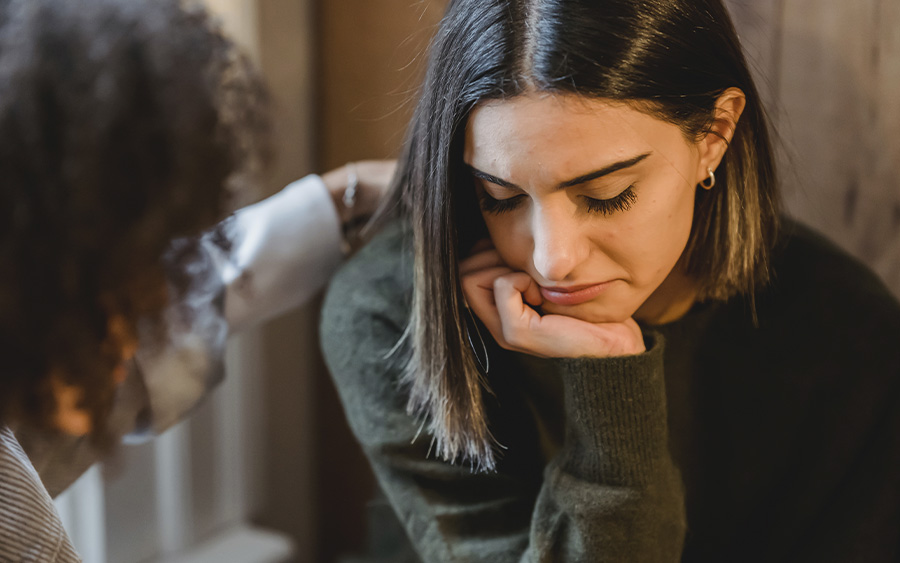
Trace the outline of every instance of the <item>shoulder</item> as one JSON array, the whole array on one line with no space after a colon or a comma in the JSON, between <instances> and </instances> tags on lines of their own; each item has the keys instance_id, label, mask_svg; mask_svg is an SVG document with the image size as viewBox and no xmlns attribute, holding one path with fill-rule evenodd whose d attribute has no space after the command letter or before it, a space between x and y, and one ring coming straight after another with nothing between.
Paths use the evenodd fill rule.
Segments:
<instances>
[{"instance_id":1,"label":"shoulder","mask_svg":"<svg viewBox=\"0 0 900 563\"><path fill-rule=\"evenodd\" d=\"M327 366L345 409L351 427L362 444L376 444L384 440L386 435L409 424L409 418L405 411L406 395L400 391L400 376L405 355L399 348L408 322L413 282L412 254L408 236L400 223L392 223L387 226L339 270L329 286L324 303L320 328L321 344Z\"/></svg>"},{"instance_id":2,"label":"shoulder","mask_svg":"<svg viewBox=\"0 0 900 563\"><path fill-rule=\"evenodd\" d=\"M385 226L373 240L342 266L330 283L324 302L320 327L321 341L326 360L335 378L348 371L359 371L362 363L383 360L399 342L408 322L413 284L413 259L410 239L403 223L396 221Z\"/></svg>"},{"instance_id":3,"label":"shoulder","mask_svg":"<svg viewBox=\"0 0 900 563\"><path fill-rule=\"evenodd\" d=\"M352 334L359 321L374 315L384 316L398 326L406 325L412 292L413 276L411 242L403 223L395 221L385 226L371 241L341 267L329 285L324 302L322 324L323 338L332 336L334 331Z\"/></svg>"},{"instance_id":4,"label":"shoulder","mask_svg":"<svg viewBox=\"0 0 900 563\"><path fill-rule=\"evenodd\" d=\"M759 318L758 328L752 332L769 344L766 349L783 349L785 361L814 365L836 374L857 371L881 372L878 377L896 378L900 371L900 304L892 292L870 268L812 229L791 221L786 221L772 263L772 279L769 285L757 293L755 307Z\"/></svg>"},{"instance_id":5,"label":"shoulder","mask_svg":"<svg viewBox=\"0 0 900 563\"><path fill-rule=\"evenodd\" d=\"M0 538L0 561L22 561L23 553L32 555L26 560L64 562L79 561L50 498L38 475L10 429L4 426L0 431Z\"/></svg>"},{"instance_id":6,"label":"shoulder","mask_svg":"<svg viewBox=\"0 0 900 563\"><path fill-rule=\"evenodd\" d=\"M855 318L866 317L866 323L880 319L900 330L900 304L894 294L870 268L821 234L795 221L785 220L780 238L774 254L771 286L762 293L776 296L777 300L789 299L797 308L809 307L811 314L818 311L819 315L813 315L810 320L821 315L838 321L842 317Z\"/></svg>"}]
</instances>

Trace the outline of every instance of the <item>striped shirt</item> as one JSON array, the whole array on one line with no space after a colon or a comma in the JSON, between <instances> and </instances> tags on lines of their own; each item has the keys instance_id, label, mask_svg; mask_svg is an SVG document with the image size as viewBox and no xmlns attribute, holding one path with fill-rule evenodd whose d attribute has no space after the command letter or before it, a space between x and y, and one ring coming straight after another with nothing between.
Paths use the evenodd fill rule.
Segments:
<instances>
[{"instance_id":1,"label":"striped shirt","mask_svg":"<svg viewBox=\"0 0 900 563\"><path fill-rule=\"evenodd\" d=\"M66 563L81 561L68 538L51 498L35 470L10 429L4 426L0 431L0 562L43 562Z\"/></svg>"}]
</instances>

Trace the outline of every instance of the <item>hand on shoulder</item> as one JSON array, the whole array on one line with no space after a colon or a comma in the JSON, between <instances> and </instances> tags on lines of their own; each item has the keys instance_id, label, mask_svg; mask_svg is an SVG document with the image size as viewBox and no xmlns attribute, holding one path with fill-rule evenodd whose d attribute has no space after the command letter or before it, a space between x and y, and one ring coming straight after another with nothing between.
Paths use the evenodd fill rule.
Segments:
<instances>
[{"instance_id":1,"label":"hand on shoulder","mask_svg":"<svg viewBox=\"0 0 900 563\"><path fill-rule=\"evenodd\" d=\"M396 167L396 160L365 160L348 164L323 174L322 179L326 187L332 195L336 207L343 223L349 223L367 219L376 211L392 180ZM355 191L352 198L353 203L352 207L347 207L345 195L351 184Z\"/></svg>"}]
</instances>

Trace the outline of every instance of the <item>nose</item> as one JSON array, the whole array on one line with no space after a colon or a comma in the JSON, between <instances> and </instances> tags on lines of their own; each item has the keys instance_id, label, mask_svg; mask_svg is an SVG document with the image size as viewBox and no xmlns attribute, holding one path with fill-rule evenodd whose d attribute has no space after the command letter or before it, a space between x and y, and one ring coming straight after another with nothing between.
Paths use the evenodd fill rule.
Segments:
<instances>
[{"instance_id":1,"label":"nose","mask_svg":"<svg viewBox=\"0 0 900 563\"><path fill-rule=\"evenodd\" d=\"M578 265L586 259L589 252L589 245L586 237L582 234L576 218L567 209L535 209L532 219L533 257L533 264L537 274L545 281L550 282L566 281L572 278Z\"/></svg>"}]
</instances>

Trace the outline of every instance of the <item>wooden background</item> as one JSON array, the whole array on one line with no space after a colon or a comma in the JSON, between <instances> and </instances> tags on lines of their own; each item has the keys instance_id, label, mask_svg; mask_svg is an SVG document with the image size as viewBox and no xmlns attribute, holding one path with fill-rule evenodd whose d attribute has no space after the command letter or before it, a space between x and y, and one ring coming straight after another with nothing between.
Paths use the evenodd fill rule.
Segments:
<instances>
[{"instance_id":1,"label":"wooden background","mask_svg":"<svg viewBox=\"0 0 900 563\"><path fill-rule=\"evenodd\" d=\"M827 235L875 269L896 293L900 296L900 96L900 3L896 0L855 0L851 3L837 0L726 0L780 137L780 174L785 202L792 214Z\"/></svg>"}]
</instances>

